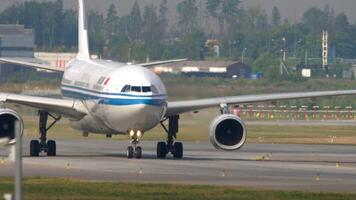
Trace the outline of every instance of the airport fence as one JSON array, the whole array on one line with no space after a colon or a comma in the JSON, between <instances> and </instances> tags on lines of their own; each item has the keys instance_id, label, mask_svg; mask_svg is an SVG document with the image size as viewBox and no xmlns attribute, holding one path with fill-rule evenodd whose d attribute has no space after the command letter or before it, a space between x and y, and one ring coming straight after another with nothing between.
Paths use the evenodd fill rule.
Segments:
<instances>
[{"instance_id":1,"label":"airport fence","mask_svg":"<svg viewBox=\"0 0 356 200\"><path fill-rule=\"evenodd\" d=\"M350 106L346 107L334 106L336 107L325 106L323 107L315 106L311 108L307 106L303 106L299 107L295 106L278 106L252 105L248 106L244 106L232 107L230 111L234 114L246 120L254 121L263 120L292 120L290 121L299 120L309 121L314 120L318 121L335 120L341 120L356 121L356 111Z\"/></svg>"}]
</instances>

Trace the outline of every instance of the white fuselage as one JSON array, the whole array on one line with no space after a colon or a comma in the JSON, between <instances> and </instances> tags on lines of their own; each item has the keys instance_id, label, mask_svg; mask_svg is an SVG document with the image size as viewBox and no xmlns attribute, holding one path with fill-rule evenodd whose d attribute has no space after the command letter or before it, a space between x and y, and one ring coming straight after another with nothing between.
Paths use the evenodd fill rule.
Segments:
<instances>
[{"instance_id":1,"label":"white fuselage","mask_svg":"<svg viewBox=\"0 0 356 200\"><path fill-rule=\"evenodd\" d=\"M158 76L149 70L140 66L118 63L109 61L93 60L79 60L75 59L70 62L67 67L63 76L61 87L62 94L65 98L69 98L81 100L90 114L78 121L72 120L71 124L73 128L86 132L109 134L128 134L131 130L144 132L149 130L156 126L164 117L167 106L167 93L164 85Z\"/></svg>"}]
</instances>

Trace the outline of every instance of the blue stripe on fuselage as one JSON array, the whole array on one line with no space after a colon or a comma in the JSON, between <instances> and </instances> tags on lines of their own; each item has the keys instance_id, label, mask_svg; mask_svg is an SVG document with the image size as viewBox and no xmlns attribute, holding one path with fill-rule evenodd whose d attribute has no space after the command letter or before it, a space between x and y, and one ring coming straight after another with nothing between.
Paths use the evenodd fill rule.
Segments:
<instances>
[{"instance_id":1,"label":"blue stripe on fuselage","mask_svg":"<svg viewBox=\"0 0 356 200\"><path fill-rule=\"evenodd\" d=\"M84 93L66 90L62 88L62 95L66 97L74 98L84 100L99 100L99 104L110 105L116 106L133 105L144 105L159 106L163 106L167 103L165 98L154 99L156 98L146 98L148 97L142 98L132 98L128 99L120 98L112 98L100 97L100 95L97 96L95 95L84 94Z\"/></svg>"},{"instance_id":2,"label":"blue stripe on fuselage","mask_svg":"<svg viewBox=\"0 0 356 200\"><path fill-rule=\"evenodd\" d=\"M101 104L110 105L120 106L127 105L143 105L160 106L164 106L166 102L165 100L161 99L105 99L100 102Z\"/></svg>"}]
</instances>

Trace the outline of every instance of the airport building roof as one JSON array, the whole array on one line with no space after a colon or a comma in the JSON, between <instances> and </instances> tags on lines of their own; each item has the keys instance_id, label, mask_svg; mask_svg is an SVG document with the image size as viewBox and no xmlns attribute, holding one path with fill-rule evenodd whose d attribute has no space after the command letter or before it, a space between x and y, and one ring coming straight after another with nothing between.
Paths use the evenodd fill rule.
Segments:
<instances>
[{"instance_id":1,"label":"airport building roof","mask_svg":"<svg viewBox=\"0 0 356 200\"><path fill-rule=\"evenodd\" d=\"M25 25L11 24L0 24L0 36L11 35L33 35L33 30L31 29L27 29L23 26Z\"/></svg>"},{"instance_id":2,"label":"airport building roof","mask_svg":"<svg viewBox=\"0 0 356 200\"><path fill-rule=\"evenodd\" d=\"M25 25L13 24L0 24L0 56L5 57L29 57L33 58L34 46L35 40L34 31L31 29L27 29L23 26Z\"/></svg>"},{"instance_id":3,"label":"airport building roof","mask_svg":"<svg viewBox=\"0 0 356 200\"><path fill-rule=\"evenodd\" d=\"M234 61L185 61L183 62L171 63L155 66L151 69L158 74L163 73L170 73L177 74L182 73L187 75L202 76L214 76L233 77L237 76L238 77L242 77L249 78L252 71L251 66L247 65L248 64L241 63Z\"/></svg>"},{"instance_id":4,"label":"airport building roof","mask_svg":"<svg viewBox=\"0 0 356 200\"><path fill-rule=\"evenodd\" d=\"M236 63L236 61L185 61L183 62L171 63L160 65L162 67L176 67L180 68L185 67L191 67L208 68L212 68L210 67L219 68L226 68Z\"/></svg>"}]
</instances>

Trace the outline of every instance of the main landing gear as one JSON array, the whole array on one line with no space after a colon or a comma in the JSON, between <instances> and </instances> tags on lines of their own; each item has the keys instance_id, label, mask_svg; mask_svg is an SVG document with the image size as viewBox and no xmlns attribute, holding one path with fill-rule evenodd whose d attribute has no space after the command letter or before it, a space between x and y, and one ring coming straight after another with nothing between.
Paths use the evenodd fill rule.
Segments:
<instances>
[{"instance_id":1,"label":"main landing gear","mask_svg":"<svg viewBox=\"0 0 356 200\"><path fill-rule=\"evenodd\" d=\"M132 130L130 133L131 142L132 146L129 146L127 149L127 158L131 159L135 157L137 159L141 159L142 157L142 148L140 146L136 146L139 144L139 140L142 136L141 130L136 132Z\"/></svg>"},{"instance_id":2,"label":"main landing gear","mask_svg":"<svg viewBox=\"0 0 356 200\"><path fill-rule=\"evenodd\" d=\"M38 157L39 153L43 152L47 153L47 156L56 156L56 142L52 140L47 140L47 134L48 130L54 126L61 118L61 116L55 116L45 111L39 111L39 126L40 136L39 140L32 140L30 143L30 156L34 157ZM47 127L48 116L50 116L54 121Z\"/></svg>"},{"instance_id":3,"label":"main landing gear","mask_svg":"<svg viewBox=\"0 0 356 200\"><path fill-rule=\"evenodd\" d=\"M157 158L165 158L169 152L170 153L173 154L173 157L179 159L183 158L183 144L180 142L174 142L174 141L177 137L179 122L179 116L172 116L168 118L168 130L167 128L163 123L164 121L161 122L161 125L166 132L167 134L167 142L158 142L157 147Z\"/></svg>"}]
</instances>

